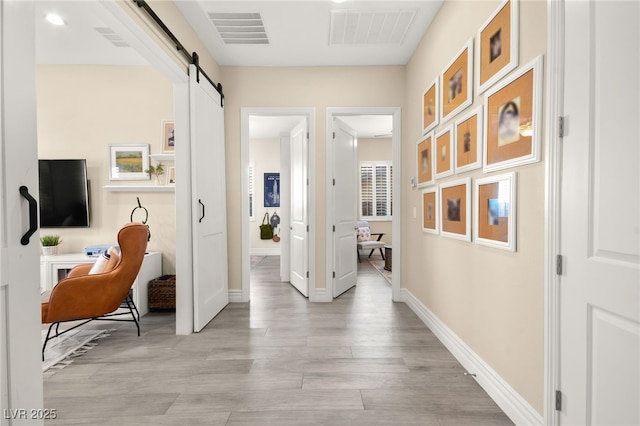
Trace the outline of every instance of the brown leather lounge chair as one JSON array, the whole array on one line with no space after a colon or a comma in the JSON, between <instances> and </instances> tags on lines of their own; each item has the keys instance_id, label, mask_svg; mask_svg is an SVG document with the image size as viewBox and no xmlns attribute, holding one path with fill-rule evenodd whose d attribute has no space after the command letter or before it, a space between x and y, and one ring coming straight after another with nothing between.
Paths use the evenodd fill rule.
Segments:
<instances>
[{"instance_id":1,"label":"brown leather lounge chair","mask_svg":"<svg viewBox=\"0 0 640 426\"><path fill-rule=\"evenodd\" d=\"M118 319L122 321L134 321L140 336L139 322L134 313L137 310L129 294L131 288L139 272L146 250L149 233L148 226L138 223L129 223L120 229L117 237L120 248L119 262L111 271L89 275L93 265L89 264L77 266L71 270L67 277L56 284L52 290L43 294L41 306L41 316L43 324L50 324L42 350L44 359L44 351L49 340L87 323L93 320L117 320L113 316L132 314L132 319ZM61 322L84 320L82 323L60 333L58 327ZM128 312L120 313L113 312L122 306L128 308ZM55 335L51 336L52 328L56 326Z\"/></svg>"}]
</instances>

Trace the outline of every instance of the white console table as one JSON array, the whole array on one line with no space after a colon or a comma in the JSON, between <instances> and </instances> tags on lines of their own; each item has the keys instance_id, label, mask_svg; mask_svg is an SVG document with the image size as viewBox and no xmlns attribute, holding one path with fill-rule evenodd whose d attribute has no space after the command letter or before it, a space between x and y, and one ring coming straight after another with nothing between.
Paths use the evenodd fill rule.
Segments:
<instances>
[{"instance_id":1,"label":"white console table","mask_svg":"<svg viewBox=\"0 0 640 426\"><path fill-rule=\"evenodd\" d=\"M83 264L92 264L96 261L97 257L89 257L82 253L74 253L49 256L40 256L40 262L41 292L51 289L58 281L65 278L71 269L76 266ZM150 252L145 254L143 262L138 275L132 287L132 296L141 316L148 313L148 282L162 275L162 256L160 252Z\"/></svg>"}]
</instances>

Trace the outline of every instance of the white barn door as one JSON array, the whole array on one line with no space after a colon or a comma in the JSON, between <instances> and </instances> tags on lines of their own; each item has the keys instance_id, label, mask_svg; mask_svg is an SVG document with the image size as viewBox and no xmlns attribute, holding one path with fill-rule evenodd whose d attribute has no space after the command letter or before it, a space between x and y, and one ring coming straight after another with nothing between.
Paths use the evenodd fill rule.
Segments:
<instances>
[{"instance_id":1,"label":"white barn door","mask_svg":"<svg viewBox=\"0 0 640 426\"><path fill-rule=\"evenodd\" d=\"M333 262L335 273L333 284L333 298L337 297L356 285L357 275L356 231L358 190L357 181L357 135L355 131L342 121L336 118L334 122L333 143L333 182L334 230L333 237L334 257Z\"/></svg>"},{"instance_id":2,"label":"white barn door","mask_svg":"<svg viewBox=\"0 0 640 426\"><path fill-rule=\"evenodd\" d=\"M561 425L640 425L640 259L640 2L592 1L565 1L565 38L564 115L568 121L567 132L562 142L561 227L560 251L564 257L564 270L559 281L560 307L560 327L559 380L562 404L559 417Z\"/></svg>"},{"instance_id":3,"label":"white barn door","mask_svg":"<svg viewBox=\"0 0 640 426\"><path fill-rule=\"evenodd\" d=\"M190 125L192 161L193 241L194 331L199 333L228 303L228 269L225 168L224 124L224 114L220 95L205 77L201 75L198 83L196 67L190 64Z\"/></svg>"},{"instance_id":4,"label":"white barn door","mask_svg":"<svg viewBox=\"0 0 640 426\"><path fill-rule=\"evenodd\" d=\"M0 245L0 407L2 411L2 424L29 425L44 424L42 419L32 418L32 411L43 407L43 392L41 350L40 299L39 252L38 232L33 233L28 239L24 236L30 228L37 228L37 206L21 195L20 187L27 188L33 200L38 200L38 178L36 134L35 55L34 3L30 1L0 1L0 146Z\"/></svg>"}]
</instances>

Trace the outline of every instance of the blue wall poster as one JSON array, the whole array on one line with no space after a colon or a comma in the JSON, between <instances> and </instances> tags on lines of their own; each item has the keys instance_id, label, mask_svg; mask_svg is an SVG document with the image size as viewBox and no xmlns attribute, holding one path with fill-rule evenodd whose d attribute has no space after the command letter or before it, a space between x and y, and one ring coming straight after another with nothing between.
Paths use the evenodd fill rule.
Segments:
<instances>
[{"instance_id":1,"label":"blue wall poster","mask_svg":"<svg viewBox=\"0 0 640 426\"><path fill-rule=\"evenodd\" d=\"M280 207L280 173L264 173L264 207Z\"/></svg>"}]
</instances>

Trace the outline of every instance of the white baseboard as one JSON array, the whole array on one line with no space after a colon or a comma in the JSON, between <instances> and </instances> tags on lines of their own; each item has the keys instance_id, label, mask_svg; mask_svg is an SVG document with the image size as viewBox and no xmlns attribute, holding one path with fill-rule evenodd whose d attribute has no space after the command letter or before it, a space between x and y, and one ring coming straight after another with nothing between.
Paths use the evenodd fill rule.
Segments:
<instances>
[{"instance_id":1,"label":"white baseboard","mask_svg":"<svg viewBox=\"0 0 640 426\"><path fill-rule=\"evenodd\" d=\"M244 302L243 297L243 293L241 289L229 289L228 291L229 303L242 303Z\"/></svg>"},{"instance_id":2,"label":"white baseboard","mask_svg":"<svg viewBox=\"0 0 640 426\"><path fill-rule=\"evenodd\" d=\"M259 256L278 256L282 253L279 247L277 248L251 248L250 251L250 255Z\"/></svg>"},{"instance_id":3,"label":"white baseboard","mask_svg":"<svg viewBox=\"0 0 640 426\"><path fill-rule=\"evenodd\" d=\"M516 425L544 425L544 418L516 391L494 370L483 360L463 341L409 291L401 288L402 299L427 326L464 367L468 372L476 374L477 382Z\"/></svg>"}]
</instances>

